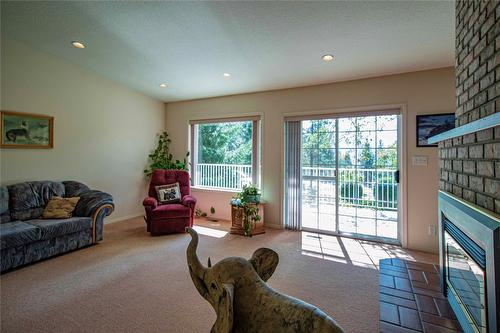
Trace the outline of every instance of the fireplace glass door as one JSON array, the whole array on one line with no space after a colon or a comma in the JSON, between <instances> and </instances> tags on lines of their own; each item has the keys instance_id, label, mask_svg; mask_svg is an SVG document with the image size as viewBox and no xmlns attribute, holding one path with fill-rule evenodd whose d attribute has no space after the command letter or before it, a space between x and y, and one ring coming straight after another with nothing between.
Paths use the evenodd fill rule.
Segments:
<instances>
[{"instance_id":1,"label":"fireplace glass door","mask_svg":"<svg viewBox=\"0 0 500 333\"><path fill-rule=\"evenodd\" d=\"M449 233L444 231L445 241L447 277L447 285L460 301L462 307L468 315L469 320L475 332L487 332L485 300L485 272L464 249Z\"/></svg>"}]
</instances>

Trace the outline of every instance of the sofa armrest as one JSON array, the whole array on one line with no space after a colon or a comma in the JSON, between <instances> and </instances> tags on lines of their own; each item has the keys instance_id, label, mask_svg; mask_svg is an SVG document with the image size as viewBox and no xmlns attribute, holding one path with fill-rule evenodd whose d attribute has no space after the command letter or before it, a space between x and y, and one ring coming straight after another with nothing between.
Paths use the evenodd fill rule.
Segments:
<instances>
[{"instance_id":1,"label":"sofa armrest","mask_svg":"<svg viewBox=\"0 0 500 333\"><path fill-rule=\"evenodd\" d=\"M74 212L74 216L81 216L92 217L98 211L100 207L106 205L111 206L111 210L108 215L109 215L114 208L113 197L109 194L100 191L94 190L89 190L89 191L82 193L79 200Z\"/></svg>"},{"instance_id":2,"label":"sofa armrest","mask_svg":"<svg viewBox=\"0 0 500 333\"><path fill-rule=\"evenodd\" d=\"M103 239L103 230L104 218L112 213L114 209L113 197L109 194L95 190L90 190L80 194L80 198L74 211L74 216L83 216L92 218L93 228L92 232L93 244Z\"/></svg>"},{"instance_id":3,"label":"sofa armrest","mask_svg":"<svg viewBox=\"0 0 500 333\"><path fill-rule=\"evenodd\" d=\"M196 198L190 195L186 195L182 198L181 203L183 205L189 207L193 210L197 201Z\"/></svg>"},{"instance_id":4,"label":"sofa armrest","mask_svg":"<svg viewBox=\"0 0 500 333\"><path fill-rule=\"evenodd\" d=\"M158 206L158 202L156 198L152 197L146 197L143 201L143 206L147 207L151 207L153 209L157 207Z\"/></svg>"}]
</instances>

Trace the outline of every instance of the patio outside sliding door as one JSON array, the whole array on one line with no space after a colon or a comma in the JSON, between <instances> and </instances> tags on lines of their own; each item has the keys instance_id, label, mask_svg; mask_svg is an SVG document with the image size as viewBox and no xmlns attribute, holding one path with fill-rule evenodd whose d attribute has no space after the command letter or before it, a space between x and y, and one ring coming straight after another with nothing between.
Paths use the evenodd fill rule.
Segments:
<instances>
[{"instance_id":1,"label":"patio outside sliding door","mask_svg":"<svg viewBox=\"0 0 500 333\"><path fill-rule=\"evenodd\" d=\"M398 156L399 146L399 116L395 114L384 114L375 116L359 116L309 120L302 120L301 159L301 177L302 181L301 198L301 229L343 235L395 243L399 243L399 160Z\"/></svg>"}]
</instances>

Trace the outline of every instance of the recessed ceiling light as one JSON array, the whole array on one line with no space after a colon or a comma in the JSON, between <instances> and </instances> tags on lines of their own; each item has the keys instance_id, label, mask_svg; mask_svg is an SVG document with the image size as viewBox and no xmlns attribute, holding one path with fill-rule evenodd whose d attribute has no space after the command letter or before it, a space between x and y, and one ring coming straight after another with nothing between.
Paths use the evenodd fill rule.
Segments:
<instances>
[{"instance_id":1,"label":"recessed ceiling light","mask_svg":"<svg viewBox=\"0 0 500 333\"><path fill-rule=\"evenodd\" d=\"M223 76L227 78L231 77L231 74L229 73L223 73Z\"/></svg>"},{"instance_id":2,"label":"recessed ceiling light","mask_svg":"<svg viewBox=\"0 0 500 333\"><path fill-rule=\"evenodd\" d=\"M163 83L162 83L158 85L162 88L166 88L167 86L167 84Z\"/></svg>"},{"instance_id":3,"label":"recessed ceiling light","mask_svg":"<svg viewBox=\"0 0 500 333\"><path fill-rule=\"evenodd\" d=\"M323 60L327 62L332 61L334 58L334 56L330 54L327 54L322 56L322 60Z\"/></svg>"},{"instance_id":4,"label":"recessed ceiling light","mask_svg":"<svg viewBox=\"0 0 500 333\"><path fill-rule=\"evenodd\" d=\"M85 47L85 46L82 42L78 41L72 41L71 44L76 48L80 49L84 49Z\"/></svg>"}]
</instances>

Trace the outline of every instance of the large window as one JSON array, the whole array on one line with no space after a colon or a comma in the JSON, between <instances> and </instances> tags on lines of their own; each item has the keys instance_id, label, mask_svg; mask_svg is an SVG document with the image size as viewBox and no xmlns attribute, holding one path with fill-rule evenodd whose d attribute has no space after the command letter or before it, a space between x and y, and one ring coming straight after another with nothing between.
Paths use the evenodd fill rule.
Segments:
<instances>
[{"instance_id":1,"label":"large window","mask_svg":"<svg viewBox=\"0 0 500 333\"><path fill-rule=\"evenodd\" d=\"M246 184L258 184L258 153L257 147L259 118L248 118L228 119L208 121L191 122L191 143L192 147L191 174L193 186L199 187L234 190L239 190Z\"/></svg>"}]
</instances>

